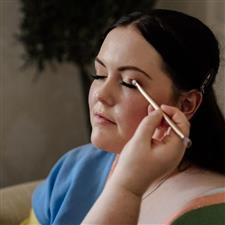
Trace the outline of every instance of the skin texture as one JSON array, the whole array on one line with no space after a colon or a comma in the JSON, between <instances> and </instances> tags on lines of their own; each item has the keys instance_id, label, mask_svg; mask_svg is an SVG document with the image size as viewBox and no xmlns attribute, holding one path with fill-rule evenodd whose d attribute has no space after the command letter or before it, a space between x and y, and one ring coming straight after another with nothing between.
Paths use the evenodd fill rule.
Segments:
<instances>
[{"instance_id":1,"label":"skin texture","mask_svg":"<svg viewBox=\"0 0 225 225\"><path fill-rule=\"evenodd\" d=\"M149 110L149 115L143 118L134 135L125 146L121 154L116 168L112 176L108 182L102 193L81 224L137 224L139 216L140 208L143 194L149 185L157 178L169 173L174 170L182 158L186 147L180 139L173 133L166 137L160 143L156 143L151 138L156 127L158 127L162 118L162 114L161 110L150 112ZM176 107L162 106L164 111L172 118L185 135L188 135L189 127L186 118Z\"/></svg>"},{"instance_id":2,"label":"skin texture","mask_svg":"<svg viewBox=\"0 0 225 225\"><path fill-rule=\"evenodd\" d=\"M158 104L177 105L173 96L172 82L166 73L163 69L163 62L160 56L157 52L141 35L134 27L119 27L111 31L107 36L102 45L95 62L96 74L105 77L93 81L90 91L89 97L90 115L92 128L91 141L95 145L108 151L119 153L134 133L140 122L147 115L148 107L148 103L136 89L131 89L120 84L121 81L129 82L133 79L136 79ZM128 68L131 66L137 68ZM142 70L143 72L137 70Z\"/></svg>"},{"instance_id":3,"label":"skin texture","mask_svg":"<svg viewBox=\"0 0 225 225\"><path fill-rule=\"evenodd\" d=\"M162 123L162 110L154 111L140 93L135 89L131 89L121 84L121 81L128 83L133 79L137 80L159 105L165 104L177 106L182 105L179 101L176 102L173 97L172 83L168 76L163 69L163 63L161 57L155 50L140 34L133 26L123 27L113 29L107 36L103 43L95 62L96 74L100 75L100 79L95 80L91 87L89 97L90 115L92 127L91 141L95 145L108 151L112 151L120 154L119 160L113 173L102 193L94 205L85 218L82 224L137 224L141 203L142 196L150 185L157 179L170 173L177 167L183 156L186 147L178 136L172 132L168 135L164 136L160 141L153 138L154 134L164 131L165 124ZM161 107L174 121L187 137L189 134L189 123L187 117L178 108L164 105Z\"/></svg>"}]
</instances>

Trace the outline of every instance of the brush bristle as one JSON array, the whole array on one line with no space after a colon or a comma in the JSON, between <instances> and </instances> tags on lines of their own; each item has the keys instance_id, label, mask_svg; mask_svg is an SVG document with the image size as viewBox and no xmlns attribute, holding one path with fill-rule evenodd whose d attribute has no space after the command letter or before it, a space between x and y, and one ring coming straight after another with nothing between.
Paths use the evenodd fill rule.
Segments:
<instances>
[{"instance_id":1,"label":"brush bristle","mask_svg":"<svg viewBox=\"0 0 225 225\"><path fill-rule=\"evenodd\" d=\"M136 85L136 80L132 80L131 84L132 83L134 85Z\"/></svg>"}]
</instances>

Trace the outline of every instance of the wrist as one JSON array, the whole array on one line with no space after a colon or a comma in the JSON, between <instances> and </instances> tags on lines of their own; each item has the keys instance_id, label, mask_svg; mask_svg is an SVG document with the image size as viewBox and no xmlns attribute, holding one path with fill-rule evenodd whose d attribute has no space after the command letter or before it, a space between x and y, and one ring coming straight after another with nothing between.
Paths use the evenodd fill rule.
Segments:
<instances>
[{"instance_id":1,"label":"wrist","mask_svg":"<svg viewBox=\"0 0 225 225\"><path fill-rule=\"evenodd\" d=\"M117 192L124 193L124 195L131 196L138 199L138 197L141 201L143 195L145 191L140 189L141 188L137 188L135 184L131 184L131 182L128 186L127 182L122 182L124 181L123 178L117 178L116 176L112 176L108 182L106 186L109 190L113 190Z\"/></svg>"}]
</instances>

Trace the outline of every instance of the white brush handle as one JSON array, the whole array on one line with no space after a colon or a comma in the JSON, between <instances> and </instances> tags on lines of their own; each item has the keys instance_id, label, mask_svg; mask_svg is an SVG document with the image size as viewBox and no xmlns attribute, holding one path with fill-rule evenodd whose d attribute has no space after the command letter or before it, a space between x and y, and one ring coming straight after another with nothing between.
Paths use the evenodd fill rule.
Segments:
<instances>
[{"instance_id":1,"label":"white brush handle","mask_svg":"<svg viewBox=\"0 0 225 225\"><path fill-rule=\"evenodd\" d=\"M192 143L190 139L184 135L172 120L163 112L163 116L166 121L170 126L175 133L182 139L184 143L187 147L188 148L190 147ZM139 84L136 80L132 80L132 84L135 85L140 92L151 105L155 110L160 109L160 108L156 102L151 98Z\"/></svg>"}]
</instances>

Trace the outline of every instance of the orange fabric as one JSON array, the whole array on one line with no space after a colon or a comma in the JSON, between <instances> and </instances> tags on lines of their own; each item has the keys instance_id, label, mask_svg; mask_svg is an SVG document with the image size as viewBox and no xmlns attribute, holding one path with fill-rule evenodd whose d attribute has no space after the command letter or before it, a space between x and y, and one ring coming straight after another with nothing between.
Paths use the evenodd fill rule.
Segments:
<instances>
[{"instance_id":1,"label":"orange fabric","mask_svg":"<svg viewBox=\"0 0 225 225\"><path fill-rule=\"evenodd\" d=\"M202 196L194 199L189 203L181 210L170 218L171 219L164 224L166 224L168 225L178 217L189 211L203 207L209 206L214 204L225 203L225 192L220 192L218 193L207 195Z\"/></svg>"},{"instance_id":2,"label":"orange fabric","mask_svg":"<svg viewBox=\"0 0 225 225\"><path fill-rule=\"evenodd\" d=\"M196 209L201 207L208 206L213 204L224 203L225 201L225 192L221 192L223 193L218 193L206 196L203 196L195 199L191 201L185 209L181 211L182 214L192 209Z\"/></svg>"}]
</instances>

